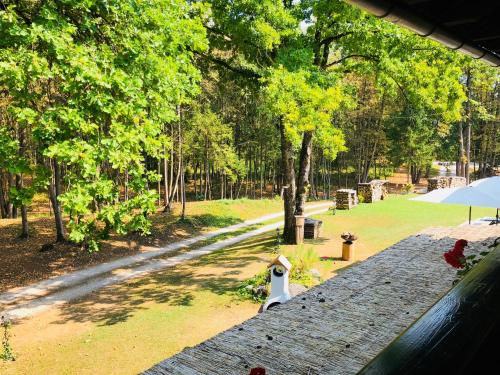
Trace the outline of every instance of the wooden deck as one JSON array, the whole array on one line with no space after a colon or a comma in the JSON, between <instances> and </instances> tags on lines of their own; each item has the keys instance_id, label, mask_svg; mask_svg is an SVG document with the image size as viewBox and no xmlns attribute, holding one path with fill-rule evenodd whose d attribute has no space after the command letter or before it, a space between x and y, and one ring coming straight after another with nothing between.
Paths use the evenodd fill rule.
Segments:
<instances>
[{"instance_id":1,"label":"wooden deck","mask_svg":"<svg viewBox=\"0 0 500 375\"><path fill-rule=\"evenodd\" d=\"M337 276L272 310L259 315L212 338L195 347L187 349L144 372L148 375L173 374L205 375L222 374L247 375L252 367L264 367L268 374L284 375L301 374L355 374L399 334L432 305L451 287L455 272L443 261L442 253L452 246L456 239L465 238L471 243L465 254L480 251L496 237L500 236L500 226L433 228L407 238L363 262L346 269Z\"/></svg>"}]
</instances>

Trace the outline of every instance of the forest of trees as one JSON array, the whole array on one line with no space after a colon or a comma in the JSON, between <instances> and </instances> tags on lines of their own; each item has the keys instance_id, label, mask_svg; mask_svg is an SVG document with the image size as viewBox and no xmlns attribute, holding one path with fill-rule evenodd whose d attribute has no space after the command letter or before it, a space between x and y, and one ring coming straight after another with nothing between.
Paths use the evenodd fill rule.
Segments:
<instances>
[{"instance_id":1,"label":"forest of trees","mask_svg":"<svg viewBox=\"0 0 500 375\"><path fill-rule=\"evenodd\" d=\"M56 241L72 241L93 252L110 233L149 232L151 214L160 207L168 213L173 201L185 204L187 200L283 197L285 210L284 241L293 242L293 216L302 213L308 196L329 198L337 186L345 187L382 175L390 168L406 166L414 183L427 174L433 160L457 161L457 174L470 178L467 163L477 162L476 178L487 176L499 162L500 77L497 70L367 14L339 0L209 0L205 2L181 0L0 0L0 210L2 218L22 217L21 237L29 237L29 211L35 194L46 194L53 212Z\"/></svg>"}]
</instances>

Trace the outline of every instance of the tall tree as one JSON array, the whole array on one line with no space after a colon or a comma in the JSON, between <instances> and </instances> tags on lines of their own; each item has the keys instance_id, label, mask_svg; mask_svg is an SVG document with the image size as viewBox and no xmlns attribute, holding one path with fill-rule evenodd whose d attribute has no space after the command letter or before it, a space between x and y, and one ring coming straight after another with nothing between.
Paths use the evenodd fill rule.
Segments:
<instances>
[{"instance_id":1,"label":"tall tree","mask_svg":"<svg viewBox=\"0 0 500 375\"><path fill-rule=\"evenodd\" d=\"M39 162L51 171L49 193L55 215L58 241L64 238L62 210L69 215L69 238L91 250L97 250L99 239L105 238L112 229L121 234L131 230L149 233L148 215L154 208L155 194L147 185L157 178L157 174L147 170L145 163L147 155L158 158L167 142L163 133L164 124L176 120L176 107L198 91L199 73L192 63L193 53L206 49L205 30L202 25L205 7L182 0L123 1L113 0L105 2L93 0L83 2L75 0L19 1L4 0L0 5L0 85L11 98L10 106L14 113L29 113L34 120L33 136L38 148ZM121 203L119 177L127 173L129 200Z\"/></svg>"}]
</instances>

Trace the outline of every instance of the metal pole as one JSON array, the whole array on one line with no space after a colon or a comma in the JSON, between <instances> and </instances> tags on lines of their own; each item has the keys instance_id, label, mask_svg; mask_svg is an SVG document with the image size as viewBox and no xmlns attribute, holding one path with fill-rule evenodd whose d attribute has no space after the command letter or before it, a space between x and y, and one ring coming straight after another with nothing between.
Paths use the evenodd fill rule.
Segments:
<instances>
[{"instance_id":1,"label":"metal pole","mask_svg":"<svg viewBox=\"0 0 500 375\"><path fill-rule=\"evenodd\" d=\"M469 226L471 223L471 206L469 206Z\"/></svg>"}]
</instances>

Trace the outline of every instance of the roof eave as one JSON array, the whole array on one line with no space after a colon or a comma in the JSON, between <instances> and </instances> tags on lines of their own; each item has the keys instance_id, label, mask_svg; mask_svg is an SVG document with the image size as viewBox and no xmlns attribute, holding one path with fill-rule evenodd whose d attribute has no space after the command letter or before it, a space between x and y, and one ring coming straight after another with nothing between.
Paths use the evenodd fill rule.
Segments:
<instances>
[{"instance_id":1,"label":"roof eave","mask_svg":"<svg viewBox=\"0 0 500 375\"><path fill-rule=\"evenodd\" d=\"M460 37L440 26L432 23L404 8L384 0L346 0L349 2L371 13L377 17L386 19L394 23L405 27L424 37L427 37L444 45L451 49L459 51L476 59L480 59L495 67L500 67L500 56L493 53Z\"/></svg>"}]
</instances>

